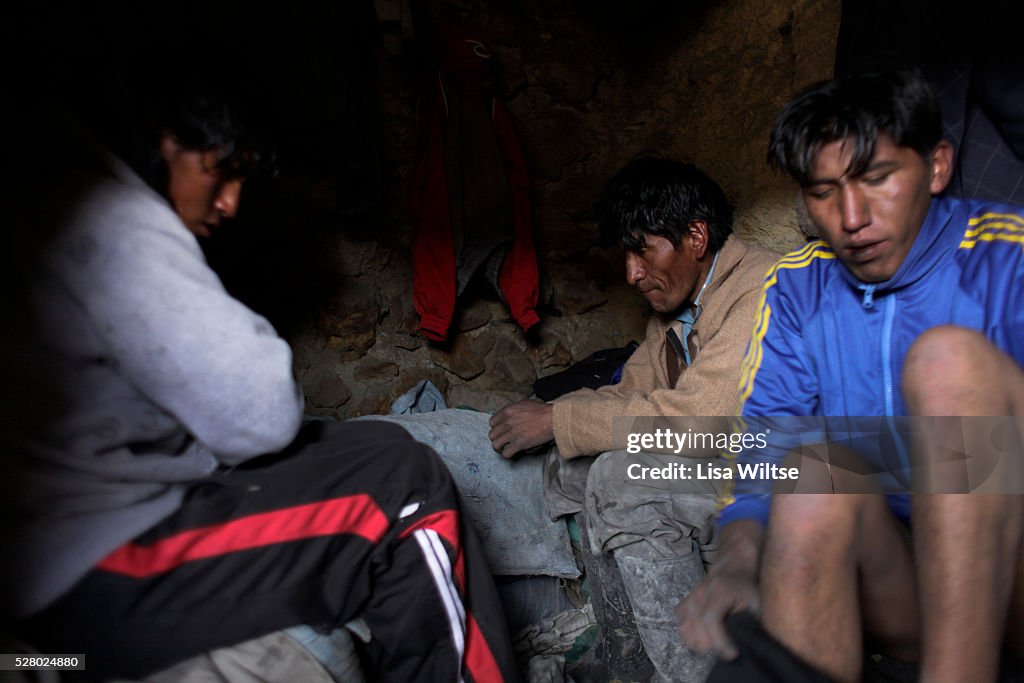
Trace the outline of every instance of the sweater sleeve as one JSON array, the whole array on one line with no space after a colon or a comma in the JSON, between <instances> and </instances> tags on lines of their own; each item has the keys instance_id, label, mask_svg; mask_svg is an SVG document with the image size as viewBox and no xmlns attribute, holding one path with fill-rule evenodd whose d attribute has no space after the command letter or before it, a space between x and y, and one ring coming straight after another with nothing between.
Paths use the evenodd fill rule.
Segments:
<instances>
[{"instance_id":1,"label":"sweater sleeve","mask_svg":"<svg viewBox=\"0 0 1024 683\"><path fill-rule=\"evenodd\" d=\"M82 228L71 235L61 256L68 286L88 312L122 374L154 403L173 415L198 440L229 465L260 454L279 450L291 442L300 426L303 407L302 393L292 374L290 347L276 333L269 322L229 295L206 262L197 243L170 208L153 197L116 189L102 193L83 210Z\"/></svg>"},{"instance_id":2,"label":"sweater sleeve","mask_svg":"<svg viewBox=\"0 0 1024 683\"><path fill-rule=\"evenodd\" d=\"M553 419L556 442L563 457L590 455L625 446L614 442L612 423L615 417L699 416L723 418L722 429L728 429L728 417L736 414L741 359L752 327L759 291L753 288L740 295L725 312L722 324L710 332L693 364L682 373L674 388L659 388L643 390L641 386L656 387L655 377L665 372L654 365L660 362L658 350L662 348L662 340L653 340L651 332L661 327L649 324L647 337L625 368L622 386L608 387L593 391L577 391L554 402ZM716 449L699 447L680 450L677 454L688 457L715 457Z\"/></svg>"}]
</instances>

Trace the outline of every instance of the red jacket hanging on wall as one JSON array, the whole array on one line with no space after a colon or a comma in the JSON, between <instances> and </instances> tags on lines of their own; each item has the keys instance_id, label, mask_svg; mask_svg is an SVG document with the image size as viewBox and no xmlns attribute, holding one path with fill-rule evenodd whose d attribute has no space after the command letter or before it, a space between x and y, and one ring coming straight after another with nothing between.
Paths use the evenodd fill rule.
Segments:
<instances>
[{"instance_id":1,"label":"red jacket hanging on wall","mask_svg":"<svg viewBox=\"0 0 1024 683\"><path fill-rule=\"evenodd\" d=\"M415 237L413 260L414 307L421 318L421 332L430 340L445 341L453 319L457 297L474 271L501 262L493 280L513 318L525 331L540 321L535 309L539 290L537 262L533 244L528 176L525 161L506 108L494 97L487 50L471 28L461 25L442 30L440 69L422 86L418 109L420 144L412 180L410 201ZM507 204L507 219L492 220L485 238L474 237L475 246L462 238L477 227L471 224L479 215L501 213L497 204Z\"/></svg>"}]
</instances>

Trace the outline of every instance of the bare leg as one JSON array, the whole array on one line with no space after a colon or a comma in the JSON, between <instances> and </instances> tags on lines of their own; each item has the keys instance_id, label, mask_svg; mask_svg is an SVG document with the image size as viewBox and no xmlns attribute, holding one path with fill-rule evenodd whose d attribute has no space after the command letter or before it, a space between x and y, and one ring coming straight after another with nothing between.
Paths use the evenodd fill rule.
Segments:
<instances>
[{"instance_id":1,"label":"bare leg","mask_svg":"<svg viewBox=\"0 0 1024 683\"><path fill-rule=\"evenodd\" d=\"M908 539L880 494L797 494L774 496L762 569L762 615L766 628L797 655L839 681L860 681L862 660L862 634L865 629L880 640L890 653L900 657L913 656L918 623L914 573Z\"/></svg>"},{"instance_id":2,"label":"bare leg","mask_svg":"<svg viewBox=\"0 0 1024 683\"><path fill-rule=\"evenodd\" d=\"M1018 569L1024 521L1024 503L1020 495L930 494L915 496L913 504L914 548L918 559L918 582L921 589L922 653L922 681L995 681L1005 622ZM1024 414L1024 375L1020 367L977 332L949 326L931 329L920 337L906 357L902 390L913 415L948 416L1007 416ZM919 454L934 463L949 440L958 438L948 423L924 440ZM929 483L951 482L955 474L948 463L936 466ZM966 452L970 452L970 421L964 421L963 438Z\"/></svg>"},{"instance_id":3,"label":"bare leg","mask_svg":"<svg viewBox=\"0 0 1024 683\"><path fill-rule=\"evenodd\" d=\"M1024 553L1021 553L1018 557L1014 587L1011 599L1009 612L1006 622L1006 634L1004 638L1004 650L1012 656L1018 659L1024 660Z\"/></svg>"}]
</instances>

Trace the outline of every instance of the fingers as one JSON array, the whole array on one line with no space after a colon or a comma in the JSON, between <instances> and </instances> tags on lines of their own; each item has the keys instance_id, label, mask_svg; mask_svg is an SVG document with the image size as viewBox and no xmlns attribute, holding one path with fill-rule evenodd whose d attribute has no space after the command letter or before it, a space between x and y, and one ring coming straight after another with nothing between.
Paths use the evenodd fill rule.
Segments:
<instances>
[{"instance_id":1,"label":"fingers","mask_svg":"<svg viewBox=\"0 0 1024 683\"><path fill-rule=\"evenodd\" d=\"M489 423L492 429L497 427L507 422L509 409L510 405L498 411L490 418Z\"/></svg>"},{"instance_id":2,"label":"fingers","mask_svg":"<svg viewBox=\"0 0 1024 683\"><path fill-rule=\"evenodd\" d=\"M516 454L519 450L518 441L510 431L506 431L501 434L491 438L492 448L504 458L510 458Z\"/></svg>"},{"instance_id":3,"label":"fingers","mask_svg":"<svg viewBox=\"0 0 1024 683\"><path fill-rule=\"evenodd\" d=\"M682 603L677 608L678 619L680 626L680 634L684 643L690 648L699 651L716 653L722 658L728 660L735 659L738 653L736 647L728 636L724 626L724 621L726 614L715 611L708 611L701 614L687 614Z\"/></svg>"},{"instance_id":4,"label":"fingers","mask_svg":"<svg viewBox=\"0 0 1024 683\"><path fill-rule=\"evenodd\" d=\"M710 623L704 619L709 607L706 602L704 586L701 586L676 606L676 613L681 637L683 641L689 648L700 651L715 651L716 637L709 629Z\"/></svg>"},{"instance_id":5,"label":"fingers","mask_svg":"<svg viewBox=\"0 0 1024 683\"><path fill-rule=\"evenodd\" d=\"M522 449L513 427L504 422L494 425L488 434L493 449L505 458L510 458L515 455ZM492 418L492 425L495 423L494 418Z\"/></svg>"},{"instance_id":6,"label":"fingers","mask_svg":"<svg viewBox=\"0 0 1024 683\"><path fill-rule=\"evenodd\" d=\"M757 609L757 597L756 588L739 585L732 581L718 581L712 578L705 581L677 606L676 611L681 636L686 645L696 650L716 652L722 659L731 660L738 656L738 650L729 636L725 627L726 617L733 612L742 609Z\"/></svg>"},{"instance_id":7,"label":"fingers","mask_svg":"<svg viewBox=\"0 0 1024 683\"><path fill-rule=\"evenodd\" d=\"M527 449L540 445L553 438L550 425L550 415L551 407L541 401L525 400L510 405L497 412L490 420L491 429L488 435L493 448L505 458L510 458Z\"/></svg>"},{"instance_id":8,"label":"fingers","mask_svg":"<svg viewBox=\"0 0 1024 683\"><path fill-rule=\"evenodd\" d=\"M738 657L738 651L736 647L729 637L725 628L725 620L726 614L721 614L713 617L709 617L705 624L707 637L710 643L710 649L717 653L719 657L730 662Z\"/></svg>"},{"instance_id":9,"label":"fingers","mask_svg":"<svg viewBox=\"0 0 1024 683\"><path fill-rule=\"evenodd\" d=\"M519 412L517 408L518 402L507 406L496 413L490 420L491 429L488 434L493 449L505 458L511 458L523 449Z\"/></svg>"}]
</instances>

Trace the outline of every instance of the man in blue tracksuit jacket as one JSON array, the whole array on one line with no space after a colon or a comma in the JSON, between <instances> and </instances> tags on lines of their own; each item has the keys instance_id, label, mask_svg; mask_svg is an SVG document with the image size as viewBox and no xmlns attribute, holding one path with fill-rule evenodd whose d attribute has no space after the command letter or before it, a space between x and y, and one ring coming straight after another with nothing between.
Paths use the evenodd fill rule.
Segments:
<instances>
[{"instance_id":1,"label":"man in blue tracksuit jacket","mask_svg":"<svg viewBox=\"0 0 1024 683\"><path fill-rule=\"evenodd\" d=\"M921 681L995 680L1002 642L1013 656L1024 652L1024 570L1021 560L1024 514L1020 482L1019 448L1000 461L998 495L957 495L938 491L967 491L965 460L937 464L942 448L968 452L971 420L934 421L914 439L896 426L908 416L1022 416L1024 403L1024 208L940 197L950 179L953 152L941 135L939 112L933 96L916 71L864 73L815 85L797 96L782 110L773 129L769 159L799 181L808 213L824 238L786 256L767 274L759 315L742 371L739 412L748 424L781 424L780 416L835 418L866 416L850 423L880 425L875 448L859 454L887 475L878 481L912 483L918 495L870 493L831 495L820 491L842 491L849 474L840 467L818 468L828 486L810 494L769 496L740 481L720 515L723 551L705 582L678 609L683 639L693 647L715 649L728 659L736 653L721 624L729 612L759 608L765 629L807 663L839 681L860 681L864 638L894 657L920 661ZM1020 444L1019 420L1003 420L1011 435ZM769 448L752 455L763 458L785 455ZM803 466L800 478L815 476L814 466Z\"/></svg>"}]
</instances>

